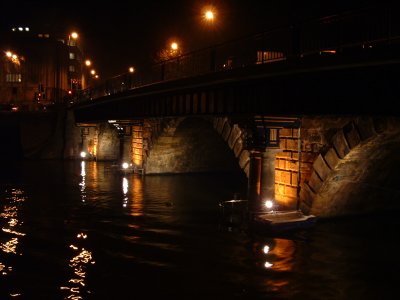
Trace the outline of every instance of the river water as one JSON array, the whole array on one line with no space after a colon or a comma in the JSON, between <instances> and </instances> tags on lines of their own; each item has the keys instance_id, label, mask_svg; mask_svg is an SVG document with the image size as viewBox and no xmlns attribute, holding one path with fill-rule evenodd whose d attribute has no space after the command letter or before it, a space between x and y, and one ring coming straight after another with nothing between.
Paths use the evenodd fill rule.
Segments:
<instances>
[{"instance_id":1,"label":"river water","mask_svg":"<svg viewBox=\"0 0 400 300\"><path fill-rule=\"evenodd\" d=\"M220 222L219 201L230 199L235 192L245 194L247 182L243 174L211 174L143 176L132 174L124 175L113 170L109 163L69 161L27 161L23 162L2 162L0 179L0 299L218 299L392 299L398 292L400 261L399 230L400 221L395 214L389 214L347 219L321 220L311 229L280 236L268 236L226 226Z\"/></svg>"}]
</instances>

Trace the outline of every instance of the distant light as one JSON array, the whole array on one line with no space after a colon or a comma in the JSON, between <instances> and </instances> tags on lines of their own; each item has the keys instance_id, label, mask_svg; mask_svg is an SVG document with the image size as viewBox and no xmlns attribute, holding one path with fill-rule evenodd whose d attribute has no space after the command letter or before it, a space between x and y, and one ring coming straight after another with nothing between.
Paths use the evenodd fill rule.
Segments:
<instances>
[{"instance_id":1,"label":"distant light","mask_svg":"<svg viewBox=\"0 0 400 300\"><path fill-rule=\"evenodd\" d=\"M93 75L97 74L96 73L96 71L94 69L89 72Z\"/></svg>"},{"instance_id":2,"label":"distant light","mask_svg":"<svg viewBox=\"0 0 400 300\"><path fill-rule=\"evenodd\" d=\"M263 252L266 254L268 254L268 253L270 249L271 248L267 245L266 244L263 248Z\"/></svg>"},{"instance_id":3,"label":"distant light","mask_svg":"<svg viewBox=\"0 0 400 300\"><path fill-rule=\"evenodd\" d=\"M16 30L15 26L13 29L12 27L12 31L16 31Z\"/></svg>"},{"instance_id":4,"label":"distant light","mask_svg":"<svg viewBox=\"0 0 400 300\"><path fill-rule=\"evenodd\" d=\"M135 69L134 67L129 67L129 72L132 73L136 70Z\"/></svg>"},{"instance_id":5,"label":"distant light","mask_svg":"<svg viewBox=\"0 0 400 300\"><path fill-rule=\"evenodd\" d=\"M99 78L99 75L97 75L93 76L97 79Z\"/></svg>"},{"instance_id":6,"label":"distant light","mask_svg":"<svg viewBox=\"0 0 400 300\"><path fill-rule=\"evenodd\" d=\"M90 66L91 65L91 61L90 60L86 60L85 63L86 66Z\"/></svg>"},{"instance_id":7,"label":"distant light","mask_svg":"<svg viewBox=\"0 0 400 300\"><path fill-rule=\"evenodd\" d=\"M87 154L85 153L87 152L82 151L80 154L81 157L84 158L85 158Z\"/></svg>"},{"instance_id":8,"label":"distant light","mask_svg":"<svg viewBox=\"0 0 400 300\"><path fill-rule=\"evenodd\" d=\"M214 19L214 13L212 11L208 10L207 12L206 10L205 17L206 19L210 21Z\"/></svg>"},{"instance_id":9,"label":"distant light","mask_svg":"<svg viewBox=\"0 0 400 300\"><path fill-rule=\"evenodd\" d=\"M28 31L26 32L30 31L30 28L29 27L25 27L25 31Z\"/></svg>"},{"instance_id":10,"label":"distant light","mask_svg":"<svg viewBox=\"0 0 400 300\"><path fill-rule=\"evenodd\" d=\"M172 42L171 45L171 49L176 50L178 49L178 44L176 42Z\"/></svg>"},{"instance_id":11,"label":"distant light","mask_svg":"<svg viewBox=\"0 0 400 300\"><path fill-rule=\"evenodd\" d=\"M23 28L22 27L18 27L19 32L20 31L23 31Z\"/></svg>"},{"instance_id":12,"label":"distant light","mask_svg":"<svg viewBox=\"0 0 400 300\"><path fill-rule=\"evenodd\" d=\"M13 54L12 53L11 51L7 51L6 54L7 57L11 58Z\"/></svg>"},{"instance_id":13,"label":"distant light","mask_svg":"<svg viewBox=\"0 0 400 300\"><path fill-rule=\"evenodd\" d=\"M72 32L71 35L71 36L73 39L77 39L78 38L78 34L76 32Z\"/></svg>"},{"instance_id":14,"label":"distant light","mask_svg":"<svg viewBox=\"0 0 400 300\"><path fill-rule=\"evenodd\" d=\"M123 164L122 162L122 167L123 169L127 169L129 166L130 165L126 162L124 162Z\"/></svg>"},{"instance_id":15,"label":"distant light","mask_svg":"<svg viewBox=\"0 0 400 300\"><path fill-rule=\"evenodd\" d=\"M68 94L71 95L72 93L72 91L70 90L68 90Z\"/></svg>"},{"instance_id":16,"label":"distant light","mask_svg":"<svg viewBox=\"0 0 400 300\"><path fill-rule=\"evenodd\" d=\"M322 50L321 53L336 54L336 50Z\"/></svg>"}]
</instances>

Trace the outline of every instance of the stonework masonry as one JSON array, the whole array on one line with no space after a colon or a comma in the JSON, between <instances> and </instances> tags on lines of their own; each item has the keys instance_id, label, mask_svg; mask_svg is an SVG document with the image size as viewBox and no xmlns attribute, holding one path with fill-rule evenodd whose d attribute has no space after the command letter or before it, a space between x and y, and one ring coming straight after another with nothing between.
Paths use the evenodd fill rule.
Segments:
<instances>
[{"instance_id":1,"label":"stonework masonry","mask_svg":"<svg viewBox=\"0 0 400 300\"><path fill-rule=\"evenodd\" d=\"M274 177L274 198L278 203L293 208L299 199L302 211L325 217L354 213L361 208L355 204L362 203L363 199L369 199L368 205L363 206L363 211L370 211L381 206L378 199L383 195L390 199L397 199L400 194L397 190L396 172L400 167L400 123L399 118L358 116L302 116L300 128L280 128L279 133L279 144L270 160L274 160L274 174L268 175ZM246 130L236 121L227 117L182 117L178 118L146 119L128 125L129 153L135 166L149 175L153 174L234 171L241 170L249 177L250 167L250 153L246 146ZM14 147L16 151L21 151L23 158L34 159L78 159L83 144L98 161L117 161L120 155L121 138L116 127L108 123L88 124L76 124L72 113L64 110L34 116L8 115L2 131L19 133L19 140ZM400 200L392 200L400 207Z\"/></svg>"}]
</instances>

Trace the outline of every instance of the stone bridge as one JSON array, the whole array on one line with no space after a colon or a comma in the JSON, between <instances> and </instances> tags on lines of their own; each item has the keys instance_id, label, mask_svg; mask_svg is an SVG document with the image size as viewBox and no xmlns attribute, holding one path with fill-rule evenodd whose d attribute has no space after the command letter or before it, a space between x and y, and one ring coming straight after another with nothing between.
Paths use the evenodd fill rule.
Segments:
<instances>
[{"instance_id":1,"label":"stone bridge","mask_svg":"<svg viewBox=\"0 0 400 300\"><path fill-rule=\"evenodd\" d=\"M127 122L106 122L78 127L70 126L68 142L66 157L77 158L82 146L98 160L131 161L137 171L142 171L147 175L155 174L230 171L241 169L248 179L248 197L256 199L253 209L259 209L263 200L272 199L284 207L295 208L298 202L302 211L322 217L332 217L352 214L369 213L379 210L387 210L399 207L398 170L400 166L400 119L395 117L348 116L323 115L319 116L287 117L255 116L252 120L253 128L249 128L249 119L212 116L195 116L145 119ZM261 144L256 140L263 140L268 142Z\"/></svg>"},{"instance_id":2,"label":"stone bridge","mask_svg":"<svg viewBox=\"0 0 400 300\"><path fill-rule=\"evenodd\" d=\"M399 163L400 133L399 114L393 106L398 100L400 53L400 25L397 10L379 7L326 18L264 33L186 54L155 65L142 74L126 74L105 81L92 89L82 92L81 98L71 99L72 105L67 120L65 158L77 158L82 149L98 160L112 160L131 163L135 171L147 174L225 171L238 168L248 177L248 196L253 210L260 210L264 200L274 199L282 206L301 209L305 212L325 217L368 212L399 207L400 190L397 186Z\"/></svg>"}]
</instances>

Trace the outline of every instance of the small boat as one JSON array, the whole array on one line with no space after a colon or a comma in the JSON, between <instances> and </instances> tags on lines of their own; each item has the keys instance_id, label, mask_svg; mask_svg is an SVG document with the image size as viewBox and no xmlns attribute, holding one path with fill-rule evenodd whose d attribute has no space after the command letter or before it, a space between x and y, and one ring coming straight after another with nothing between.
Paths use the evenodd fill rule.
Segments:
<instances>
[{"instance_id":1,"label":"small boat","mask_svg":"<svg viewBox=\"0 0 400 300\"><path fill-rule=\"evenodd\" d=\"M259 213L253 214L250 222L251 228L257 231L276 232L290 231L292 230L309 228L314 225L317 219L315 215L306 215L299 210L288 210L286 211L272 211L264 213Z\"/></svg>"},{"instance_id":2,"label":"small boat","mask_svg":"<svg viewBox=\"0 0 400 300\"><path fill-rule=\"evenodd\" d=\"M235 226L240 226L247 222L248 218L247 200L237 199L228 200L224 201L219 204L221 211L222 220L226 225Z\"/></svg>"},{"instance_id":3,"label":"small boat","mask_svg":"<svg viewBox=\"0 0 400 300\"><path fill-rule=\"evenodd\" d=\"M257 212L250 212L248 208L248 200L237 199L235 196L234 199L221 202L220 204L222 215L222 221L229 226L243 227L243 226L251 230L264 233L274 233L290 231L309 228L315 224L317 217L313 215L306 215L300 210L273 210L274 204L270 201L266 201L267 211Z\"/></svg>"},{"instance_id":4,"label":"small boat","mask_svg":"<svg viewBox=\"0 0 400 300\"><path fill-rule=\"evenodd\" d=\"M111 169L116 170L124 174L140 174L144 175L144 169L142 169L138 168L131 163L127 163L125 162L123 163L113 163L110 167Z\"/></svg>"}]
</instances>

